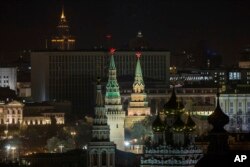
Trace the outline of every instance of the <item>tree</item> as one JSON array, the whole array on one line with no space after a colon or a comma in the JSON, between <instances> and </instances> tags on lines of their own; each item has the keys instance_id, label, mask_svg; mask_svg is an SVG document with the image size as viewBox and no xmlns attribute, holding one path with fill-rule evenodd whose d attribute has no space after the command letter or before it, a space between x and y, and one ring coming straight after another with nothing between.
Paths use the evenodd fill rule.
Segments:
<instances>
[{"instance_id":1,"label":"tree","mask_svg":"<svg viewBox=\"0 0 250 167\"><path fill-rule=\"evenodd\" d=\"M138 139L139 141L140 142L144 142L148 137L152 136L152 129L151 127L153 119L152 116L147 116L144 120L134 123L133 127L132 127L130 132L131 138L132 139Z\"/></svg>"}]
</instances>

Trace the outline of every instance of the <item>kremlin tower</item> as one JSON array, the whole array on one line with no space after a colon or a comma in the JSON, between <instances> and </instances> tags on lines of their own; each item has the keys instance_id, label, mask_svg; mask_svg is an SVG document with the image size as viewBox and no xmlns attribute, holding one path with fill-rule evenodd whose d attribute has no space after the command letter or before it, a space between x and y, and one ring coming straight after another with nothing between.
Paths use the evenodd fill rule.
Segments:
<instances>
[{"instance_id":1,"label":"kremlin tower","mask_svg":"<svg viewBox=\"0 0 250 167\"><path fill-rule=\"evenodd\" d=\"M69 28L66 18L64 14L64 10L62 7L62 11L59 23L57 27L57 33L56 35L52 37L51 42L52 49L61 50L74 50L75 48L75 39L74 37L70 35Z\"/></svg>"},{"instance_id":2,"label":"kremlin tower","mask_svg":"<svg viewBox=\"0 0 250 167\"><path fill-rule=\"evenodd\" d=\"M89 141L88 148L88 167L115 167L115 151L116 147L114 143L115 142L110 142L110 128L108 124L107 123L106 108L104 106L102 93L101 88L100 79L98 79L97 82L97 89L96 100L95 115L93 124L92 135L92 139L90 143Z\"/></svg>"},{"instance_id":3,"label":"kremlin tower","mask_svg":"<svg viewBox=\"0 0 250 167\"><path fill-rule=\"evenodd\" d=\"M132 128L133 124L136 122L143 120L148 115L150 115L150 109L148 106L147 95L145 92L145 85L143 80L143 76L140 61L141 53L139 52L136 53L137 59L137 60L135 72L135 76L133 86L133 90L131 96L131 100L129 103L128 111L128 115L125 120L125 128L128 129Z\"/></svg>"},{"instance_id":4,"label":"kremlin tower","mask_svg":"<svg viewBox=\"0 0 250 167\"><path fill-rule=\"evenodd\" d=\"M119 87L117 80L117 73L115 65L114 56L115 49L112 48L110 51L111 57L110 56L109 72L108 81L106 87L105 103L105 107L107 110L106 114L108 119L108 124L110 127L110 140L114 142L117 146L117 149L124 151L124 129L125 111L122 110L121 98L120 94Z\"/></svg>"}]
</instances>

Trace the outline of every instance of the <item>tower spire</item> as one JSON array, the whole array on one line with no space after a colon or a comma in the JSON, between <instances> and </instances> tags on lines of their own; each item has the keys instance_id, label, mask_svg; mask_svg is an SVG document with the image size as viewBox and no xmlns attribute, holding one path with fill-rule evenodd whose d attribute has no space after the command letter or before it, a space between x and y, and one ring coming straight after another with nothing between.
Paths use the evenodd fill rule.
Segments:
<instances>
[{"instance_id":1,"label":"tower spire","mask_svg":"<svg viewBox=\"0 0 250 167\"><path fill-rule=\"evenodd\" d=\"M57 33L56 35L52 37L51 42L51 46L53 49L64 50L73 50L75 47L75 37L71 36L69 29L69 26L67 21L66 18L64 11L64 6L62 5L61 13L59 21L57 28Z\"/></svg>"},{"instance_id":2,"label":"tower spire","mask_svg":"<svg viewBox=\"0 0 250 167\"><path fill-rule=\"evenodd\" d=\"M100 84L101 80L98 76L97 81L97 87L96 102L96 106L102 107L103 105L103 100L101 86L101 82Z\"/></svg>"},{"instance_id":3,"label":"tower spire","mask_svg":"<svg viewBox=\"0 0 250 167\"><path fill-rule=\"evenodd\" d=\"M115 65L114 56L115 49L113 48L110 49L111 58L110 56L109 73L108 82L106 86L106 87L105 104L109 103L112 104L114 100L118 102L114 104L122 105L121 104L121 99L120 95L119 86L117 80L116 69Z\"/></svg>"},{"instance_id":4,"label":"tower spire","mask_svg":"<svg viewBox=\"0 0 250 167\"><path fill-rule=\"evenodd\" d=\"M62 6L62 8L61 19L66 19L64 13L64 6Z\"/></svg>"},{"instance_id":5,"label":"tower spire","mask_svg":"<svg viewBox=\"0 0 250 167\"><path fill-rule=\"evenodd\" d=\"M141 52L137 52L136 54L137 58L137 61L135 73L135 77L133 85L133 88L134 92L139 93L145 92L144 91L145 86L144 84L142 72L141 66L140 62Z\"/></svg>"}]
</instances>

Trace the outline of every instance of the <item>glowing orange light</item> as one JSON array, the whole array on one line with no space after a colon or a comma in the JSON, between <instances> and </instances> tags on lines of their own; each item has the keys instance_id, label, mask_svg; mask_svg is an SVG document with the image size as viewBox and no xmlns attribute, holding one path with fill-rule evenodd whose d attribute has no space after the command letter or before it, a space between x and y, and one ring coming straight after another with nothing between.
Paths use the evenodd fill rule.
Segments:
<instances>
[{"instance_id":1,"label":"glowing orange light","mask_svg":"<svg viewBox=\"0 0 250 167\"><path fill-rule=\"evenodd\" d=\"M115 53L116 49L115 48L111 48L110 50L110 54L113 55Z\"/></svg>"},{"instance_id":2,"label":"glowing orange light","mask_svg":"<svg viewBox=\"0 0 250 167\"><path fill-rule=\"evenodd\" d=\"M141 52L136 52L137 59L138 58L142 57L141 56Z\"/></svg>"}]
</instances>

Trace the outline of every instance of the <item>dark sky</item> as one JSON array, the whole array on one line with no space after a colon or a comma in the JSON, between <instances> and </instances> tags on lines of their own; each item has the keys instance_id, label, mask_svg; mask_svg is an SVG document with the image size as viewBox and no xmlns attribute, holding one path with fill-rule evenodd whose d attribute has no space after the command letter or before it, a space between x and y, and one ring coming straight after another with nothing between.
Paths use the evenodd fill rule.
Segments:
<instances>
[{"instance_id":1,"label":"dark sky","mask_svg":"<svg viewBox=\"0 0 250 167\"><path fill-rule=\"evenodd\" d=\"M114 45L119 48L126 46L129 40L135 37L138 31L141 30L145 38L147 38L153 48L163 48L174 52L184 50L195 50L199 45L200 41L206 41L207 45L212 49L223 55L225 62L231 64L235 62L235 58L239 55L240 49L246 45L250 44L250 1L246 0L153 0L64 0L65 14L71 28L72 34L77 37L77 47L83 49L91 48L102 43L106 34L112 34ZM18 56L21 51L25 49L44 49L45 45L45 39L49 38L55 31L58 23L61 11L62 1L58 0L5 0L0 2L0 54L2 58L12 58Z\"/></svg>"}]
</instances>

